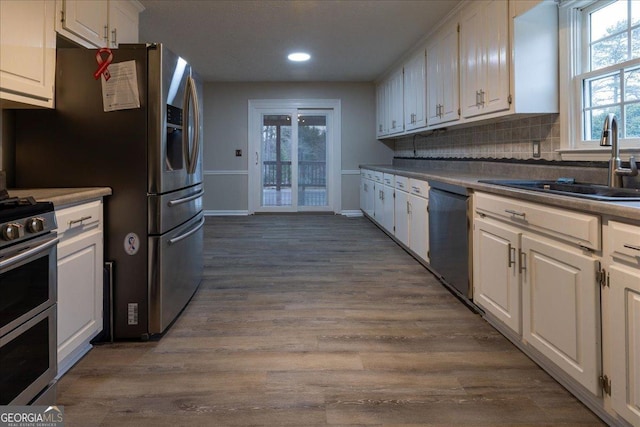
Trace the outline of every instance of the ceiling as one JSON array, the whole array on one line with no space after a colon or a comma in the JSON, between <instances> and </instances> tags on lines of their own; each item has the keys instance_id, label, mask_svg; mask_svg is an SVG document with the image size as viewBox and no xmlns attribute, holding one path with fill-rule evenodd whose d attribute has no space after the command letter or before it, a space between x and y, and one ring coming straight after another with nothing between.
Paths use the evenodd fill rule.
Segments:
<instances>
[{"instance_id":1,"label":"ceiling","mask_svg":"<svg viewBox=\"0 0 640 427\"><path fill-rule=\"evenodd\" d=\"M297 81L373 81L380 76L414 46L458 4L460 0L192 0L174 1L140 0L146 9L140 14L140 41L145 42L162 42L192 64L205 81L228 82L236 81L245 82L270 81L290 82ZM308 63L291 63L285 58L289 52L303 50L313 55Z\"/></svg>"}]
</instances>

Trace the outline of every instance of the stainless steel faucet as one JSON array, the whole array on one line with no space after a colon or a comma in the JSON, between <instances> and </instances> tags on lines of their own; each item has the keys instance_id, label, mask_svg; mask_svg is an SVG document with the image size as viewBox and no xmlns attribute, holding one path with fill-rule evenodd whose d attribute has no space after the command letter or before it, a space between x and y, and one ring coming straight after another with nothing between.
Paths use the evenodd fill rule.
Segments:
<instances>
[{"instance_id":1,"label":"stainless steel faucet","mask_svg":"<svg viewBox=\"0 0 640 427\"><path fill-rule=\"evenodd\" d=\"M635 157L629 157L630 168L622 168L620 156L619 152L618 135L617 119L613 113L609 113L605 119L600 142L600 146L611 146L611 157L609 161L608 180L607 185L610 187L619 188L623 188L623 176L634 176L638 175L638 169L635 161Z\"/></svg>"}]
</instances>

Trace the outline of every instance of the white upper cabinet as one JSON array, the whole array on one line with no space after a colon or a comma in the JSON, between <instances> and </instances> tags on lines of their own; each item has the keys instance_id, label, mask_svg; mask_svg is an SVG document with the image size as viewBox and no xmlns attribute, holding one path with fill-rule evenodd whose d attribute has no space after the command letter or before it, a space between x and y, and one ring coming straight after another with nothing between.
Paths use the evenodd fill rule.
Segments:
<instances>
[{"instance_id":1,"label":"white upper cabinet","mask_svg":"<svg viewBox=\"0 0 640 427\"><path fill-rule=\"evenodd\" d=\"M89 48L104 47L117 48L119 43L138 43L138 15L143 9L138 2L127 0L57 0L56 5L57 9L56 32L81 45Z\"/></svg>"},{"instance_id":2,"label":"white upper cabinet","mask_svg":"<svg viewBox=\"0 0 640 427\"><path fill-rule=\"evenodd\" d=\"M470 3L460 11L461 104L463 117L467 118L494 113L493 115L554 113L558 112L558 8L554 1L546 0L520 5L518 1L484 0Z\"/></svg>"},{"instance_id":3,"label":"white upper cabinet","mask_svg":"<svg viewBox=\"0 0 640 427\"><path fill-rule=\"evenodd\" d=\"M126 0L110 0L109 5L109 25L110 29L109 36L111 47L117 47L119 43L137 43L139 39L138 31L139 27L139 13L143 10L137 7L137 4Z\"/></svg>"},{"instance_id":4,"label":"white upper cabinet","mask_svg":"<svg viewBox=\"0 0 640 427\"><path fill-rule=\"evenodd\" d=\"M404 66L404 120L405 130L409 130L418 129L426 126L425 103L426 92L425 85L425 51L421 49L418 53L413 56Z\"/></svg>"},{"instance_id":5,"label":"white upper cabinet","mask_svg":"<svg viewBox=\"0 0 640 427\"><path fill-rule=\"evenodd\" d=\"M381 83L376 86L376 120L377 118L376 136L379 138L384 136L388 134L387 119L388 114L387 91L387 84Z\"/></svg>"},{"instance_id":6,"label":"white upper cabinet","mask_svg":"<svg viewBox=\"0 0 640 427\"><path fill-rule=\"evenodd\" d=\"M427 125L433 125L458 120L460 116L459 99L459 80L458 21L454 20L443 27L430 41L427 47Z\"/></svg>"},{"instance_id":7,"label":"white upper cabinet","mask_svg":"<svg viewBox=\"0 0 640 427\"><path fill-rule=\"evenodd\" d=\"M469 117L509 109L509 80L508 47L508 2L501 0L480 0L469 3L460 13L460 44L461 68L461 92L462 116Z\"/></svg>"},{"instance_id":8,"label":"white upper cabinet","mask_svg":"<svg viewBox=\"0 0 640 427\"><path fill-rule=\"evenodd\" d=\"M401 68L391 75L389 79L389 94L388 98L389 106L389 134L396 134L404 131L404 122L403 81L403 69Z\"/></svg>"},{"instance_id":9,"label":"white upper cabinet","mask_svg":"<svg viewBox=\"0 0 640 427\"><path fill-rule=\"evenodd\" d=\"M52 108L54 100L55 62L56 36L54 26L54 3L48 0L33 1L1 0L0 5L0 107L31 106Z\"/></svg>"}]
</instances>

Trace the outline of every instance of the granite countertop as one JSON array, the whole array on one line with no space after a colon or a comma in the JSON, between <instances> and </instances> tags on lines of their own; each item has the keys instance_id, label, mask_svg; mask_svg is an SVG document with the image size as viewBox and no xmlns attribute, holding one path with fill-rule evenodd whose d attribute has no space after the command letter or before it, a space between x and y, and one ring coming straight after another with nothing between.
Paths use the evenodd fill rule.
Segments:
<instances>
[{"instance_id":1,"label":"granite countertop","mask_svg":"<svg viewBox=\"0 0 640 427\"><path fill-rule=\"evenodd\" d=\"M65 205L84 202L96 199L113 194L110 187L83 187L81 188L48 188L20 189L8 189L9 196L14 197L22 197L33 196L38 201L48 201L53 203L55 207L59 207Z\"/></svg>"},{"instance_id":2,"label":"granite countertop","mask_svg":"<svg viewBox=\"0 0 640 427\"><path fill-rule=\"evenodd\" d=\"M527 179L527 176L508 176L497 174L471 172L437 170L431 171L419 170L388 165L361 165L361 168L388 173L429 181L437 181L449 184L461 186L469 189L518 198L524 200L601 215L608 215L636 221L640 221L640 202L617 202L599 201L569 196L565 196L518 189L478 182L479 180L496 179Z\"/></svg>"}]
</instances>

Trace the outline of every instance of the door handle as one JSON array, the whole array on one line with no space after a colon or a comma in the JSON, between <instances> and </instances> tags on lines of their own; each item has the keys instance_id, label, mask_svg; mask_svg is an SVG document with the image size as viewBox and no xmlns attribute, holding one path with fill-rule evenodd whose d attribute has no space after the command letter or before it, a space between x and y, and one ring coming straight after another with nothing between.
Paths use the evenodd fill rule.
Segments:
<instances>
[{"instance_id":1,"label":"door handle","mask_svg":"<svg viewBox=\"0 0 640 427\"><path fill-rule=\"evenodd\" d=\"M167 203L168 206L171 207L184 203L197 199L203 196L204 192L202 189L201 191L192 195L183 198L177 199L172 200Z\"/></svg>"},{"instance_id":2,"label":"door handle","mask_svg":"<svg viewBox=\"0 0 640 427\"><path fill-rule=\"evenodd\" d=\"M515 248L513 248L510 242L508 245L508 266L509 268L513 266L516 262L515 258L516 254Z\"/></svg>"},{"instance_id":3,"label":"door handle","mask_svg":"<svg viewBox=\"0 0 640 427\"><path fill-rule=\"evenodd\" d=\"M519 269L520 273L526 272L526 254L524 251L520 251L519 254L520 261L520 265Z\"/></svg>"},{"instance_id":4,"label":"door handle","mask_svg":"<svg viewBox=\"0 0 640 427\"><path fill-rule=\"evenodd\" d=\"M255 164L258 165L259 163L259 154L256 150L255 154L256 162Z\"/></svg>"},{"instance_id":5,"label":"door handle","mask_svg":"<svg viewBox=\"0 0 640 427\"><path fill-rule=\"evenodd\" d=\"M203 217L198 225L193 229L187 232L168 241L168 245L172 245L178 242L187 238L195 233L203 227L205 223L205 218Z\"/></svg>"}]
</instances>

